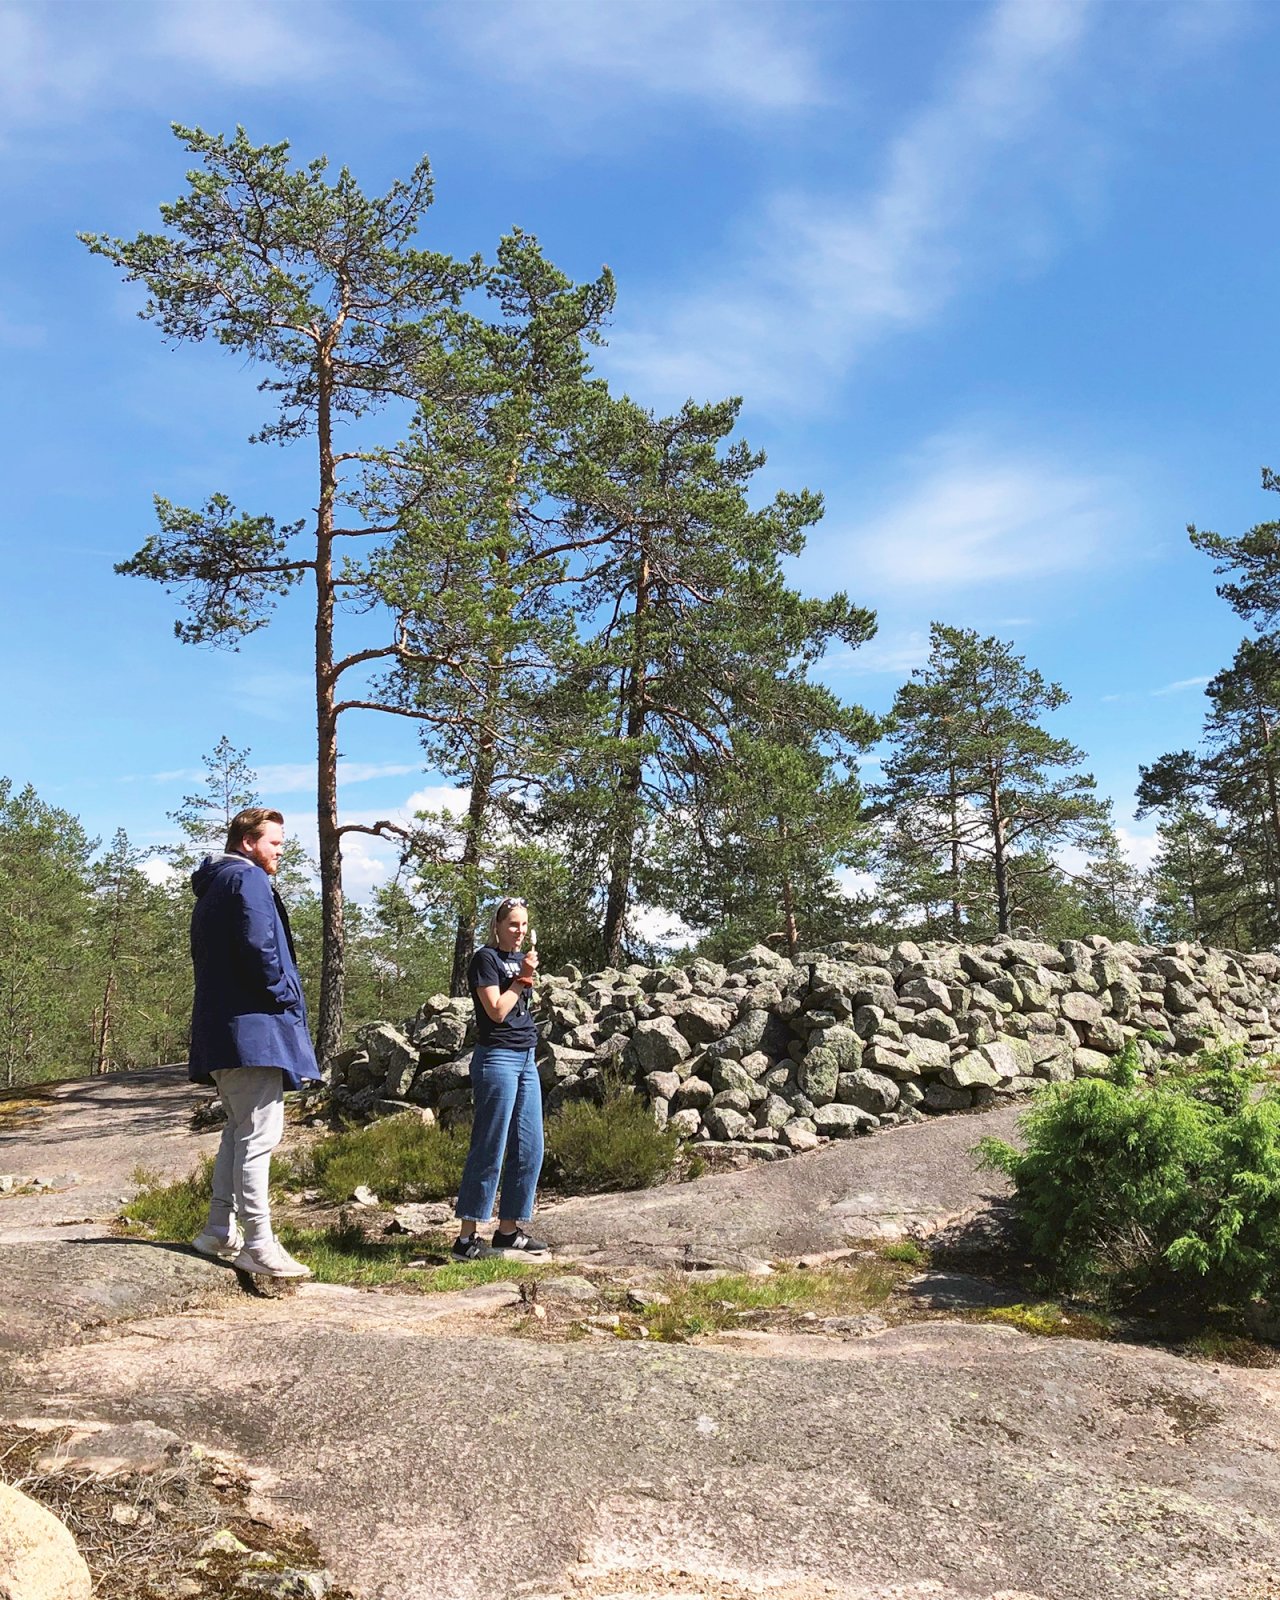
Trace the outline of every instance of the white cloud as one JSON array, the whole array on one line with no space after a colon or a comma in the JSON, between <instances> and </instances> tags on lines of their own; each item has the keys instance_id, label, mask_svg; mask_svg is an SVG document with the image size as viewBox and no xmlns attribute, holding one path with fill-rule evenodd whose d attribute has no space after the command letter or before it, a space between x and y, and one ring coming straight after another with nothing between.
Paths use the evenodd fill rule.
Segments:
<instances>
[{"instance_id":1,"label":"white cloud","mask_svg":"<svg viewBox=\"0 0 1280 1600\"><path fill-rule=\"evenodd\" d=\"M1116 827L1115 831L1122 850L1134 867L1143 872L1149 871L1154 864L1158 843L1155 832L1140 832L1132 828L1121 825Z\"/></svg>"},{"instance_id":2,"label":"white cloud","mask_svg":"<svg viewBox=\"0 0 1280 1600\"><path fill-rule=\"evenodd\" d=\"M794 9L757 0L750 7L728 0L618 0L608 5L590 5L578 0L491 0L486 6L461 8L453 14L453 27L460 44L485 70L575 109L611 104L620 89L637 91L649 97L694 99L731 114L790 111L808 107L826 99L815 49L803 36L804 21Z\"/></svg>"},{"instance_id":3,"label":"white cloud","mask_svg":"<svg viewBox=\"0 0 1280 1600\"><path fill-rule=\"evenodd\" d=\"M752 219L717 255L742 262L737 275L693 289L676 305L633 309L611 339L610 364L641 391L670 399L731 391L799 406L814 405L876 336L929 320L970 281L1004 275L1046 255L1093 152L1062 136L1061 87L1083 51L1094 6L1087 0L998 0L977 27L965 56L944 77L944 92L910 121L890 146L879 180L866 194L778 192L753 207Z\"/></svg>"},{"instance_id":4,"label":"white cloud","mask_svg":"<svg viewBox=\"0 0 1280 1600\"><path fill-rule=\"evenodd\" d=\"M177 84L200 82L211 77L241 89L313 84L376 66L379 51L370 35L354 25L339 7L314 1L306 7L274 0L208 0L201 4L151 0L126 6L0 4L0 140L22 127L48 127L81 120L116 106L171 107Z\"/></svg>"},{"instance_id":5,"label":"white cloud","mask_svg":"<svg viewBox=\"0 0 1280 1600\"><path fill-rule=\"evenodd\" d=\"M1171 695L1185 691L1189 689L1203 687L1210 682L1210 675L1201 675L1176 681L1151 691L1152 696L1159 697Z\"/></svg>"},{"instance_id":6,"label":"white cloud","mask_svg":"<svg viewBox=\"0 0 1280 1600\"><path fill-rule=\"evenodd\" d=\"M226 681L226 695L243 711L270 721L293 723L305 708L309 708L314 694L314 679L311 674L291 669L253 670L233 670Z\"/></svg>"},{"instance_id":7,"label":"white cloud","mask_svg":"<svg viewBox=\"0 0 1280 1600\"><path fill-rule=\"evenodd\" d=\"M311 82L338 71L353 42L348 28L332 8L264 4L259 0L225 0L220 3L164 4L156 10L148 49L159 59L192 67L233 85L256 88L292 81Z\"/></svg>"},{"instance_id":8,"label":"white cloud","mask_svg":"<svg viewBox=\"0 0 1280 1600\"><path fill-rule=\"evenodd\" d=\"M288 793L314 791L316 784L316 767L314 762L257 765L258 789L265 795L280 795ZM392 763L340 762L338 769L339 788L387 777L401 776L422 770L419 764Z\"/></svg>"},{"instance_id":9,"label":"white cloud","mask_svg":"<svg viewBox=\"0 0 1280 1600\"><path fill-rule=\"evenodd\" d=\"M904 678L926 663L929 653L929 638L923 630L911 630L886 638L877 637L855 648L841 648L830 652L823 658L822 669L825 674L872 675L886 675Z\"/></svg>"},{"instance_id":10,"label":"white cloud","mask_svg":"<svg viewBox=\"0 0 1280 1600\"><path fill-rule=\"evenodd\" d=\"M849 530L821 529L800 561L809 582L831 589L855 582L864 596L886 591L953 590L1091 569L1113 559L1123 550L1129 494L1115 478L1039 457L989 451L979 441L944 436L931 442L903 469L910 486L900 499ZM899 650L904 660L912 656L910 639Z\"/></svg>"}]
</instances>

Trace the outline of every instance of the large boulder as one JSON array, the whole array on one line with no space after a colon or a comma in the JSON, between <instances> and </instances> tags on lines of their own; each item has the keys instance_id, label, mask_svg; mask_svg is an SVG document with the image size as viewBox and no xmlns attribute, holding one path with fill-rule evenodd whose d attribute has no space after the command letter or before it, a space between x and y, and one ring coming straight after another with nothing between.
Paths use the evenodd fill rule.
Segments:
<instances>
[{"instance_id":1,"label":"large boulder","mask_svg":"<svg viewBox=\"0 0 1280 1600\"><path fill-rule=\"evenodd\" d=\"M91 1575L71 1533L57 1517L16 1488L0 1482L0 1600L90 1600L93 1588Z\"/></svg>"},{"instance_id":2,"label":"large boulder","mask_svg":"<svg viewBox=\"0 0 1280 1600\"><path fill-rule=\"evenodd\" d=\"M671 1018L663 1016L637 1024L632 1035L632 1049L640 1069L645 1073L667 1071L689 1057L693 1048Z\"/></svg>"}]
</instances>

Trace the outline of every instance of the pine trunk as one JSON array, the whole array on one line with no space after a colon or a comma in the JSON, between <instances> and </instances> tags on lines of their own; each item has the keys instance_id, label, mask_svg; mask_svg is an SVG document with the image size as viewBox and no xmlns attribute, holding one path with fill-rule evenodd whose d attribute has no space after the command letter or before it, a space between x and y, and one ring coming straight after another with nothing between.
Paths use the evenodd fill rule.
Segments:
<instances>
[{"instance_id":1,"label":"pine trunk","mask_svg":"<svg viewBox=\"0 0 1280 1600\"><path fill-rule=\"evenodd\" d=\"M607 965L618 966L622 953L622 939L630 895L644 758L639 745L645 731L647 684L644 631L644 621L648 609L650 573L648 555L642 554L638 569L632 659L623 687L626 706L625 736L627 752L619 789L620 806L614 844L610 858L610 871L603 936L604 958Z\"/></svg>"},{"instance_id":2,"label":"pine trunk","mask_svg":"<svg viewBox=\"0 0 1280 1600\"><path fill-rule=\"evenodd\" d=\"M327 356L321 359L318 375L318 428L320 491L317 514L315 655L317 735L317 812L322 924L321 980L316 1048L321 1065L329 1063L340 1050L345 996L345 941L337 783L338 742L334 669L334 632L333 531L337 478L333 456L331 405L332 375Z\"/></svg>"}]
</instances>

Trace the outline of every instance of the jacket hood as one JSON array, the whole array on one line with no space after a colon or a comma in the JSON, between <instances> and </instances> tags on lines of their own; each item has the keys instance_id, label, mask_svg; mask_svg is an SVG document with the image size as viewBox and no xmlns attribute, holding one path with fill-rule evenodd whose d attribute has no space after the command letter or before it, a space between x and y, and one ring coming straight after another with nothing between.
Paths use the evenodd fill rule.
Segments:
<instances>
[{"instance_id":1,"label":"jacket hood","mask_svg":"<svg viewBox=\"0 0 1280 1600\"><path fill-rule=\"evenodd\" d=\"M197 898L203 895L218 879L223 877L229 872L237 872L257 865L243 855L223 852L216 855L209 855L204 858L199 866L191 875L191 884Z\"/></svg>"}]
</instances>

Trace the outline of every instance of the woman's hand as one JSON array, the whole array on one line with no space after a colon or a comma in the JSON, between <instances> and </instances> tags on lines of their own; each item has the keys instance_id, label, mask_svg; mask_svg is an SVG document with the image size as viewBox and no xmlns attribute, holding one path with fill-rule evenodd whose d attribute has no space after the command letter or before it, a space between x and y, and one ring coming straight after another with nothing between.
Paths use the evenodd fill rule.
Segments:
<instances>
[{"instance_id":1,"label":"woman's hand","mask_svg":"<svg viewBox=\"0 0 1280 1600\"><path fill-rule=\"evenodd\" d=\"M539 963L539 959L536 949L531 949L524 954L522 966L517 978L527 986L532 986Z\"/></svg>"}]
</instances>

